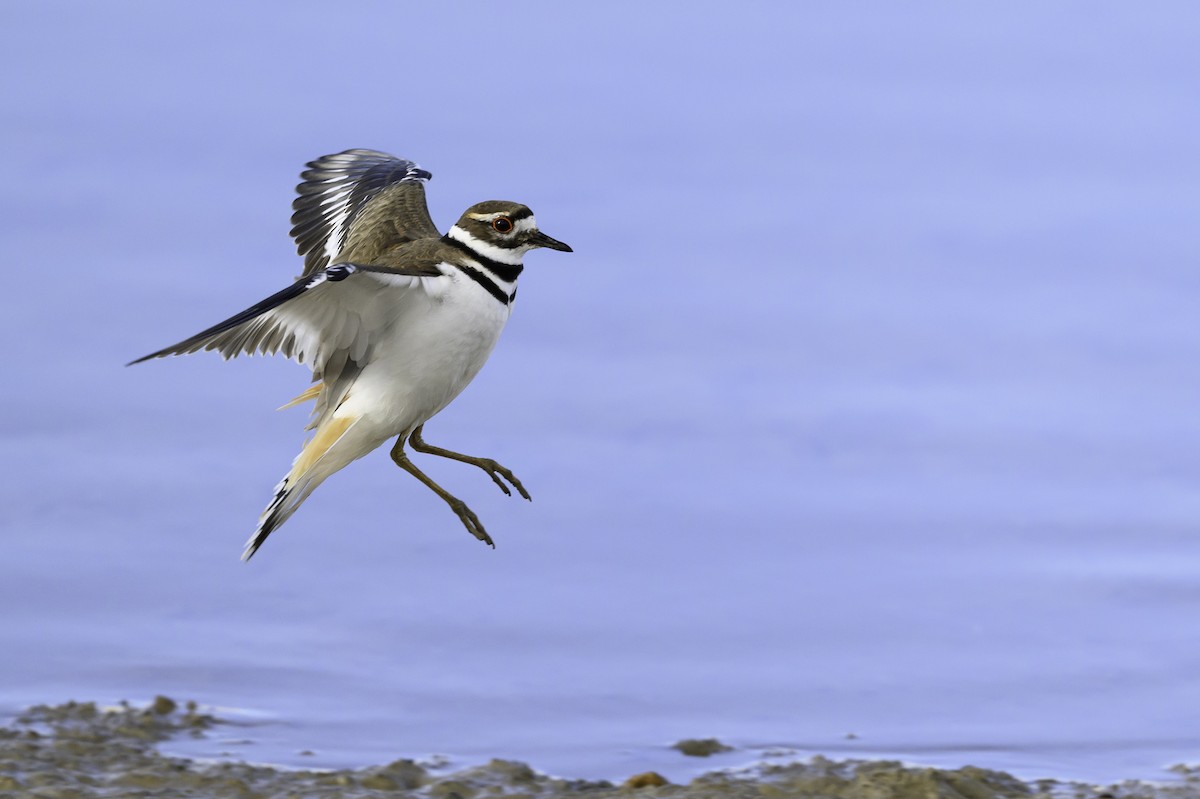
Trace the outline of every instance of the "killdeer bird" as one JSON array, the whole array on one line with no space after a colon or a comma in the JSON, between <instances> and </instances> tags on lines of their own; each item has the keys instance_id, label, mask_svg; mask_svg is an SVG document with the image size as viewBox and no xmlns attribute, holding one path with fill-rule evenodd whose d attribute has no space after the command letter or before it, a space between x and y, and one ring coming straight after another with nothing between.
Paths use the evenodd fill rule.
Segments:
<instances>
[{"instance_id":1,"label":"killdeer bird","mask_svg":"<svg viewBox=\"0 0 1200 799\"><path fill-rule=\"evenodd\" d=\"M316 400L309 429L314 431L264 510L242 556L246 561L327 477L394 437L391 459L443 499L475 538L495 546L477 515L415 466L405 451L406 441L417 451L481 467L509 497L511 487L527 500L531 497L513 473L492 459L464 455L425 443L422 426L452 401L476 375L488 357L510 315L524 254L540 246L571 253L571 247L539 231L531 209L513 201L486 201L469 207L445 235L441 235L428 214L423 186L432 176L413 162L372 150L354 149L309 161L293 205L291 234L304 261L304 274L288 287L196 335L131 362L214 349L226 359L245 353L282 354L311 368L314 384L284 407Z\"/></svg>"}]
</instances>

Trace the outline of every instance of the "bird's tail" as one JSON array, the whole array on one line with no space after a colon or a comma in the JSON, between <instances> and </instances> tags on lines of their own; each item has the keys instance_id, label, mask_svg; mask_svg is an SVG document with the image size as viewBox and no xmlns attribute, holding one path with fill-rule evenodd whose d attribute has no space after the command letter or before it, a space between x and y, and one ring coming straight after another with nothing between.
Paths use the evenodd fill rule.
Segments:
<instances>
[{"instance_id":1,"label":"bird's tail","mask_svg":"<svg viewBox=\"0 0 1200 799\"><path fill-rule=\"evenodd\" d=\"M290 471L276 487L273 498L260 517L257 528L248 541L241 558L248 561L272 532L285 522L326 478L362 454L337 445L345 439L359 417L339 417L329 419L317 429L295 460Z\"/></svg>"}]
</instances>

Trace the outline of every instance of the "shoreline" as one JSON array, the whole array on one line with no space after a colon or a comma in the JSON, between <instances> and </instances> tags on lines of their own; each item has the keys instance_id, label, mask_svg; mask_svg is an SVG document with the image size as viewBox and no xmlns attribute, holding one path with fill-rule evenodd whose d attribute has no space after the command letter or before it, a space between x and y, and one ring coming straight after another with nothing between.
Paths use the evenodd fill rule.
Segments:
<instances>
[{"instance_id":1,"label":"shoreline","mask_svg":"<svg viewBox=\"0 0 1200 799\"><path fill-rule=\"evenodd\" d=\"M318 797L426 797L430 799L485 799L511 797L550 799L586 794L591 799L614 797L679 797L685 799L808 797L855 799L996 799L1000 797L1071 797L1075 799L1200 799L1200 768L1173 766L1174 782L1130 780L1108 785L1050 779L1025 781L1003 772L966 765L954 769L926 767L890 760L833 760L819 756L784 764L766 763L747 768L709 771L685 783L672 783L654 771L630 775L623 781L564 779L538 772L535 765L496 759L482 765L447 772L443 764L402 759L385 764L349 769L309 769L193 759L162 754L158 744L184 736L204 737L211 729L230 722L199 710L194 702L182 704L161 695L144 708L123 704L104 709L91 702L35 706L0 730L0 798L79 799L85 797L186 795L246 799L275 796ZM681 753L701 756L725 750L718 740L679 741L675 746Z\"/></svg>"}]
</instances>

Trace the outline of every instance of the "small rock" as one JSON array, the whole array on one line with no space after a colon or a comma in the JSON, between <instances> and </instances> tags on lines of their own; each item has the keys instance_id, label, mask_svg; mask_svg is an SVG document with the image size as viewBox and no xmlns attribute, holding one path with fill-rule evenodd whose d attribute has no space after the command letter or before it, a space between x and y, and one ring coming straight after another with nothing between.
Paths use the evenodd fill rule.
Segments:
<instances>
[{"instance_id":1,"label":"small rock","mask_svg":"<svg viewBox=\"0 0 1200 799\"><path fill-rule=\"evenodd\" d=\"M382 770L386 772L403 790L410 790L419 787L426 782L428 776L426 770L410 759L401 759L384 766Z\"/></svg>"},{"instance_id":2,"label":"small rock","mask_svg":"<svg viewBox=\"0 0 1200 799\"><path fill-rule=\"evenodd\" d=\"M430 786L428 790L429 795L437 799L468 799L473 796L476 791L473 787L465 782L452 778L439 781Z\"/></svg>"},{"instance_id":3,"label":"small rock","mask_svg":"<svg viewBox=\"0 0 1200 799\"><path fill-rule=\"evenodd\" d=\"M166 696L159 695L155 697L150 708L155 715L169 715L177 709L177 703Z\"/></svg>"},{"instance_id":4,"label":"small rock","mask_svg":"<svg viewBox=\"0 0 1200 799\"><path fill-rule=\"evenodd\" d=\"M726 745L714 738L704 739L685 739L679 741L672 746L686 756L699 757L707 757L721 752L732 751L732 747Z\"/></svg>"},{"instance_id":5,"label":"small rock","mask_svg":"<svg viewBox=\"0 0 1200 799\"><path fill-rule=\"evenodd\" d=\"M634 775L630 777L623 783L622 787L634 789L639 789L649 787L659 787L669 784L668 780L657 772L649 771L643 773Z\"/></svg>"},{"instance_id":6,"label":"small rock","mask_svg":"<svg viewBox=\"0 0 1200 799\"><path fill-rule=\"evenodd\" d=\"M511 783L531 783L536 781L537 776L535 771L529 766L522 762L497 759L492 759L488 765L488 770L505 777Z\"/></svg>"},{"instance_id":7,"label":"small rock","mask_svg":"<svg viewBox=\"0 0 1200 799\"><path fill-rule=\"evenodd\" d=\"M360 781L360 786L367 789L385 791L395 791L401 788L396 781L387 775L376 773L362 778Z\"/></svg>"}]
</instances>

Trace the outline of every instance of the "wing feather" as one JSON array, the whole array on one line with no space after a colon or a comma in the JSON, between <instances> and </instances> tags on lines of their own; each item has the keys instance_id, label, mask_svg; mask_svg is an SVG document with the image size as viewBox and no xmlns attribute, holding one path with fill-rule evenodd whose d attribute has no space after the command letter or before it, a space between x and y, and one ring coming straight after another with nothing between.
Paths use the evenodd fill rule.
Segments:
<instances>
[{"instance_id":1,"label":"wing feather","mask_svg":"<svg viewBox=\"0 0 1200 799\"><path fill-rule=\"evenodd\" d=\"M308 163L294 201L291 234L305 262L304 276L313 274L340 260L374 262L381 253L400 245L423 238L437 238L440 234L429 215L425 199L424 184L432 175L414 162L372 150L354 149L324 156Z\"/></svg>"},{"instance_id":2,"label":"wing feather","mask_svg":"<svg viewBox=\"0 0 1200 799\"><path fill-rule=\"evenodd\" d=\"M340 264L303 279L222 322L180 342L133 361L130 365L151 359L213 349L227 359L243 354L282 354L312 368L315 378L333 383L352 365L357 369L376 343L375 337L386 332L402 298L419 285L422 279L443 274L434 264L404 269Z\"/></svg>"}]
</instances>

